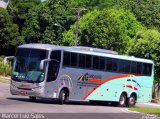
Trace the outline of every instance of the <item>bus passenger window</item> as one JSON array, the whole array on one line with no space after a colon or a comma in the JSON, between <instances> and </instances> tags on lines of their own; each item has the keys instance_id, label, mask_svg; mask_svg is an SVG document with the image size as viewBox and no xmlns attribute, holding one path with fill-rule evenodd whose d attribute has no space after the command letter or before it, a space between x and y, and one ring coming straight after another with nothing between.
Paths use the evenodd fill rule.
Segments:
<instances>
[{"instance_id":1,"label":"bus passenger window","mask_svg":"<svg viewBox=\"0 0 160 119\"><path fill-rule=\"evenodd\" d=\"M108 58L107 59L106 65L108 66L106 66L107 68L106 67L107 71L112 71L112 67L113 63L112 64L112 59Z\"/></svg>"},{"instance_id":2,"label":"bus passenger window","mask_svg":"<svg viewBox=\"0 0 160 119\"><path fill-rule=\"evenodd\" d=\"M93 58L93 69L98 69L99 65L99 57L95 56Z\"/></svg>"},{"instance_id":3,"label":"bus passenger window","mask_svg":"<svg viewBox=\"0 0 160 119\"><path fill-rule=\"evenodd\" d=\"M70 66L70 53L68 52L64 52L63 65L66 66Z\"/></svg>"},{"instance_id":4,"label":"bus passenger window","mask_svg":"<svg viewBox=\"0 0 160 119\"><path fill-rule=\"evenodd\" d=\"M127 61L126 59L125 64L125 71L126 73L130 73L131 65L131 61Z\"/></svg>"},{"instance_id":5,"label":"bus passenger window","mask_svg":"<svg viewBox=\"0 0 160 119\"><path fill-rule=\"evenodd\" d=\"M85 63L86 65L85 60L85 55L81 54L79 54L79 67L81 68L85 68Z\"/></svg>"},{"instance_id":6,"label":"bus passenger window","mask_svg":"<svg viewBox=\"0 0 160 119\"><path fill-rule=\"evenodd\" d=\"M70 64L71 66L76 67L77 65L77 54L75 53L71 53L71 57Z\"/></svg>"},{"instance_id":7,"label":"bus passenger window","mask_svg":"<svg viewBox=\"0 0 160 119\"><path fill-rule=\"evenodd\" d=\"M104 70L105 68L105 58L101 57L99 59L99 68L100 70Z\"/></svg>"},{"instance_id":8,"label":"bus passenger window","mask_svg":"<svg viewBox=\"0 0 160 119\"><path fill-rule=\"evenodd\" d=\"M86 55L86 68L90 69L91 67L92 69L92 56L88 55Z\"/></svg>"},{"instance_id":9,"label":"bus passenger window","mask_svg":"<svg viewBox=\"0 0 160 119\"><path fill-rule=\"evenodd\" d=\"M125 72L125 63L127 63L123 60L119 60L119 72Z\"/></svg>"},{"instance_id":10,"label":"bus passenger window","mask_svg":"<svg viewBox=\"0 0 160 119\"><path fill-rule=\"evenodd\" d=\"M143 75L145 75L150 76L152 71L152 65L151 64L143 63Z\"/></svg>"},{"instance_id":11,"label":"bus passenger window","mask_svg":"<svg viewBox=\"0 0 160 119\"><path fill-rule=\"evenodd\" d=\"M137 74L137 62L131 62L131 73L133 74Z\"/></svg>"},{"instance_id":12,"label":"bus passenger window","mask_svg":"<svg viewBox=\"0 0 160 119\"><path fill-rule=\"evenodd\" d=\"M137 74L142 74L142 63L138 62L137 63Z\"/></svg>"},{"instance_id":13,"label":"bus passenger window","mask_svg":"<svg viewBox=\"0 0 160 119\"><path fill-rule=\"evenodd\" d=\"M112 59L113 65L113 71L117 71L118 69L118 63L119 63L118 59Z\"/></svg>"}]
</instances>

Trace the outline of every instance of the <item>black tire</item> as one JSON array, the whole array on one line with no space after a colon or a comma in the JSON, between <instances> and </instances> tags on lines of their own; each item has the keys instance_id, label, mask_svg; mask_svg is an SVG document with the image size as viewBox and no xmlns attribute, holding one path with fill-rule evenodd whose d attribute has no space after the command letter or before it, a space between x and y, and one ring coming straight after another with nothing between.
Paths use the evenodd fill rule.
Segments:
<instances>
[{"instance_id":1,"label":"black tire","mask_svg":"<svg viewBox=\"0 0 160 119\"><path fill-rule=\"evenodd\" d=\"M68 100L69 96L64 90L61 90L59 95L58 102L61 106L62 105Z\"/></svg>"},{"instance_id":2,"label":"black tire","mask_svg":"<svg viewBox=\"0 0 160 119\"><path fill-rule=\"evenodd\" d=\"M31 102L35 102L36 101L36 97L30 96L29 95L29 99Z\"/></svg>"},{"instance_id":3,"label":"black tire","mask_svg":"<svg viewBox=\"0 0 160 119\"><path fill-rule=\"evenodd\" d=\"M130 107L134 107L136 103L136 99L135 95L131 95L128 99L127 102L127 106Z\"/></svg>"},{"instance_id":4,"label":"black tire","mask_svg":"<svg viewBox=\"0 0 160 119\"><path fill-rule=\"evenodd\" d=\"M126 107L127 98L126 94L122 93L119 99L119 104L118 102L119 107Z\"/></svg>"}]
</instances>

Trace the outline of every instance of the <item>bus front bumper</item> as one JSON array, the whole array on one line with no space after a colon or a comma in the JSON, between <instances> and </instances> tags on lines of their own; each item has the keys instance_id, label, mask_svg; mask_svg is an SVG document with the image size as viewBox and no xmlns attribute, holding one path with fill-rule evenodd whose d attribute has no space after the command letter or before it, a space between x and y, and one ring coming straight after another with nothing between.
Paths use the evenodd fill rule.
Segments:
<instances>
[{"instance_id":1,"label":"bus front bumper","mask_svg":"<svg viewBox=\"0 0 160 119\"><path fill-rule=\"evenodd\" d=\"M10 85L10 92L12 95L16 95L29 96L42 97L44 97L44 94L43 87L39 87L31 89L20 89L12 85Z\"/></svg>"}]
</instances>

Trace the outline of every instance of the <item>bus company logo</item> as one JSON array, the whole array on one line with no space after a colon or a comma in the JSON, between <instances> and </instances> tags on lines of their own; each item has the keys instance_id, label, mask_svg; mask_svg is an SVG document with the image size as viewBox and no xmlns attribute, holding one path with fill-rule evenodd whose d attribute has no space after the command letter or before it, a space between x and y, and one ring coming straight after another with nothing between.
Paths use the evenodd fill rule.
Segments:
<instances>
[{"instance_id":1,"label":"bus company logo","mask_svg":"<svg viewBox=\"0 0 160 119\"><path fill-rule=\"evenodd\" d=\"M94 75L86 73L86 74L81 76L78 80L78 81L82 81L92 83L101 83L102 79L101 81L102 77L103 76L98 75Z\"/></svg>"}]
</instances>

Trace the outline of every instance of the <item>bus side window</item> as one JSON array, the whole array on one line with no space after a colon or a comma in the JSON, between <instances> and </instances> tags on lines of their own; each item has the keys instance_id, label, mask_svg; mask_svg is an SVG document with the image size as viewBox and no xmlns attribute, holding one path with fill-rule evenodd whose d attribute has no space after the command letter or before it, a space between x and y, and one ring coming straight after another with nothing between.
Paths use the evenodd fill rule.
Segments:
<instances>
[{"instance_id":1,"label":"bus side window","mask_svg":"<svg viewBox=\"0 0 160 119\"><path fill-rule=\"evenodd\" d=\"M47 82L54 81L56 80L59 70L61 58L61 51L52 51L51 55L50 59L51 57L51 61L49 62L48 73L47 78Z\"/></svg>"},{"instance_id":2,"label":"bus side window","mask_svg":"<svg viewBox=\"0 0 160 119\"><path fill-rule=\"evenodd\" d=\"M63 65L66 66L70 66L70 62L71 58L70 57L70 53L68 52L64 52Z\"/></svg>"},{"instance_id":3,"label":"bus side window","mask_svg":"<svg viewBox=\"0 0 160 119\"><path fill-rule=\"evenodd\" d=\"M86 62L85 63L86 59L85 61L85 55L83 54L79 54L79 68L85 68Z\"/></svg>"},{"instance_id":4,"label":"bus side window","mask_svg":"<svg viewBox=\"0 0 160 119\"><path fill-rule=\"evenodd\" d=\"M133 74L137 74L137 62L131 62L131 73Z\"/></svg>"},{"instance_id":5,"label":"bus side window","mask_svg":"<svg viewBox=\"0 0 160 119\"><path fill-rule=\"evenodd\" d=\"M77 53L71 53L70 56L70 65L73 67L77 67Z\"/></svg>"},{"instance_id":6,"label":"bus side window","mask_svg":"<svg viewBox=\"0 0 160 119\"><path fill-rule=\"evenodd\" d=\"M124 74L125 70L125 61L123 60L119 60L119 72L123 72Z\"/></svg>"},{"instance_id":7,"label":"bus side window","mask_svg":"<svg viewBox=\"0 0 160 119\"><path fill-rule=\"evenodd\" d=\"M117 59L112 59L113 63L113 71L117 71L118 70L118 66L119 60Z\"/></svg>"},{"instance_id":8,"label":"bus side window","mask_svg":"<svg viewBox=\"0 0 160 119\"><path fill-rule=\"evenodd\" d=\"M137 63L137 74L142 74L142 63L138 62Z\"/></svg>"},{"instance_id":9,"label":"bus side window","mask_svg":"<svg viewBox=\"0 0 160 119\"><path fill-rule=\"evenodd\" d=\"M152 64L143 63L143 75L145 75L150 76L152 72Z\"/></svg>"},{"instance_id":10,"label":"bus side window","mask_svg":"<svg viewBox=\"0 0 160 119\"><path fill-rule=\"evenodd\" d=\"M92 56L90 55L86 55L86 68L91 69L92 67Z\"/></svg>"},{"instance_id":11,"label":"bus side window","mask_svg":"<svg viewBox=\"0 0 160 119\"><path fill-rule=\"evenodd\" d=\"M105 70L105 58L103 57L99 57L99 69L101 70Z\"/></svg>"},{"instance_id":12,"label":"bus side window","mask_svg":"<svg viewBox=\"0 0 160 119\"><path fill-rule=\"evenodd\" d=\"M125 71L126 73L130 73L131 65L131 61L127 61L126 59L125 64Z\"/></svg>"},{"instance_id":13,"label":"bus side window","mask_svg":"<svg viewBox=\"0 0 160 119\"><path fill-rule=\"evenodd\" d=\"M112 71L112 65L113 67L112 59L111 58L107 58L106 61L106 70L108 71Z\"/></svg>"},{"instance_id":14,"label":"bus side window","mask_svg":"<svg viewBox=\"0 0 160 119\"><path fill-rule=\"evenodd\" d=\"M94 56L93 59L93 69L98 69L99 65L99 57L98 56Z\"/></svg>"}]
</instances>

